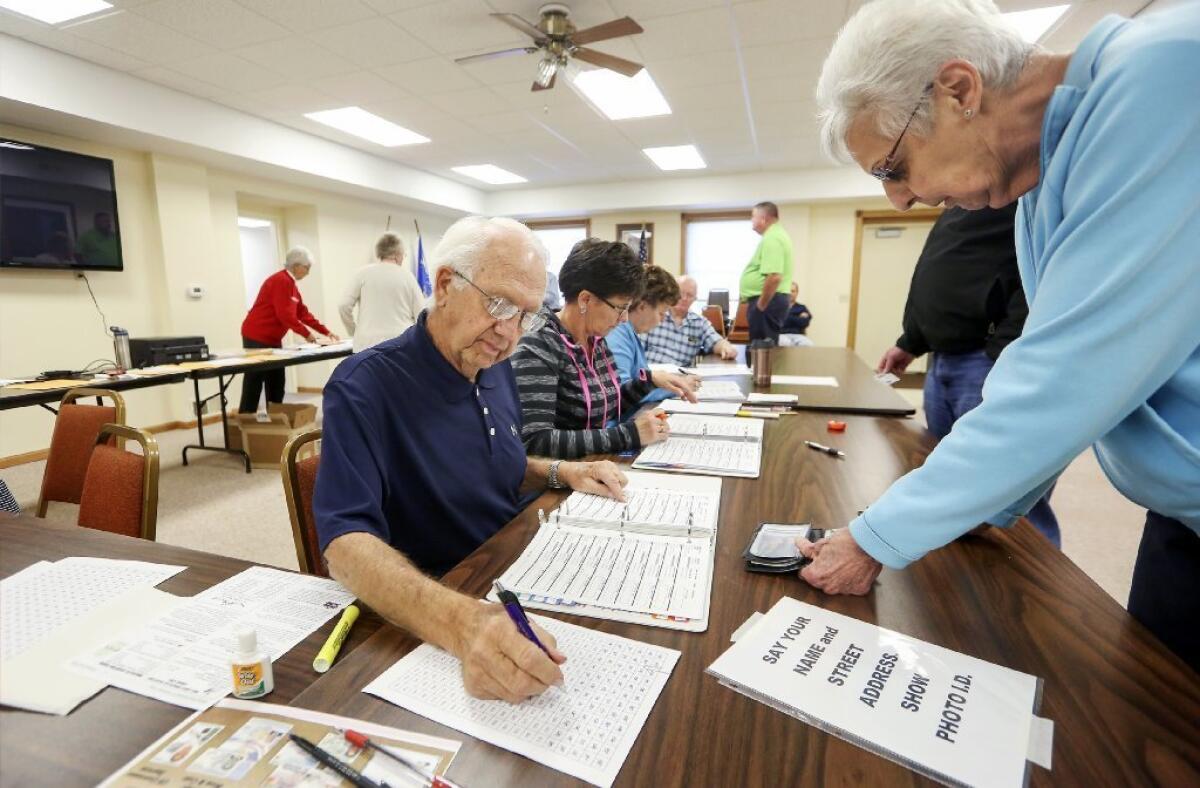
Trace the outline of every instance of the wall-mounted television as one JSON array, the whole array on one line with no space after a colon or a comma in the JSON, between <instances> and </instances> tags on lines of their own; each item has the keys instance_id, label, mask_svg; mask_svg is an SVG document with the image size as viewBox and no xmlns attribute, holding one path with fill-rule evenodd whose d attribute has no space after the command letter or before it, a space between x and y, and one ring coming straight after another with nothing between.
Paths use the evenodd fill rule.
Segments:
<instances>
[{"instance_id":1,"label":"wall-mounted television","mask_svg":"<svg viewBox=\"0 0 1200 788\"><path fill-rule=\"evenodd\" d=\"M10 139L0 138L0 268L82 269L104 271L122 271L123 265L112 160L58 150Z\"/></svg>"}]
</instances>

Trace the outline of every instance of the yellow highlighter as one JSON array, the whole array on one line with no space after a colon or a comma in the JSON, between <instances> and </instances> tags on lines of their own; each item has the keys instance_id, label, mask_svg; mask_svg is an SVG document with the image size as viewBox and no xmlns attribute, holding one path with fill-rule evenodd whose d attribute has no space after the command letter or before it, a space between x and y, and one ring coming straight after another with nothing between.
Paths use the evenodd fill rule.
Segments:
<instances>
[{"instance_id":1,"label":"yellow highlighter","mask_svg":"<svg viewBox=\"0 0 1200 788\"><path fill-rule=\"evenodd\" d=\"M320 674L329 670L351 628L359 615L359 609L354 605L350 605L344 611L338 623L314 660L313 669Z\"/></svg>"}]
</instances>

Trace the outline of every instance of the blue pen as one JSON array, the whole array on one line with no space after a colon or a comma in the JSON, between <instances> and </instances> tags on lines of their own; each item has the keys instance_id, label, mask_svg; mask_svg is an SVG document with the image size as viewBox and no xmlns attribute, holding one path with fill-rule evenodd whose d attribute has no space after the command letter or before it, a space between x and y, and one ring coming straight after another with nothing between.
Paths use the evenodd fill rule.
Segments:
<instances>
[{"instance_id":1,"label":"blue pen","mask_svg":"<svg viewBox=\"0 0 1200 788\"><path fill-rule=\"evenodd\" d=\"M531 626L526 614L516 595L502 586L497 579L493 584L499 600L505 608L508 615L521 634L537 646L550 658L550 653L546 647L537 637Z\"/></svg>"}]
</instances>

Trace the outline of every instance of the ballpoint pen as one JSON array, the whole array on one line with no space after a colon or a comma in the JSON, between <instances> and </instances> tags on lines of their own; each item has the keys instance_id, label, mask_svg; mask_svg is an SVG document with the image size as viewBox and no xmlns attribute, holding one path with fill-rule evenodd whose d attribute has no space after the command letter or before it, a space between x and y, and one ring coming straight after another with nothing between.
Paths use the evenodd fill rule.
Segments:
<instances>
[{"instance_id":1,"label":"ballpoint pen","mask_svg":"<svg viewBox=\"0 0 1200 788\"><path fill-rule=\"evenodd\" d=\"M289 735L291 740L309 755L357 788L381 788L378 783L365 777L357 771L314 743L294 733Z\"/></svg>"},{"instance_id":2,"label":"ballpoint pen","mask_svg":"<svg viewBox=\"0 0 1200 788\"><path fill-rule=\"evenodd\" d=\"M845 458L845 453L834 448L809 440L805 440L804 443L811 449L819 451L838 458Z\"/></svg>"},{"instance_id":3,"label":"ballpoint pen","mask_svg":"<svg viewBox=\"0 0 1200 788\"><path fill-rule=\"evenodd\" d=\"M532 628L524 610L515 594L505 588L497 579L493 584L498 597L510 618L521 634L537 646L549 657L553 660L548 649L538 638Z\"/></svg>"},{"instance_id":4,"label":"ballpoint pen","mask_svg":"<svg viewBox=\"0 0 1200 788\"><path fill-rule=\"evenodd\" d=\"M371 749L401 764L427 781L432 788L463 788L457 784L445 778L426 772L423 768L406 758L376 743L360 732L345 729L343 736L349 743L361 749Z\"/></svg>"}]
</instances>

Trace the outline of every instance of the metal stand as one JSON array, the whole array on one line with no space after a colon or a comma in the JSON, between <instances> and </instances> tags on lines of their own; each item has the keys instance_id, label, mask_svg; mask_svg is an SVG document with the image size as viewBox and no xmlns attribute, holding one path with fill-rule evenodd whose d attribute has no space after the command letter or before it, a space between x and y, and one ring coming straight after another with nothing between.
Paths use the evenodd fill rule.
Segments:
<instances>
[{"instance_id":1,"label":"metal stand","mask_svg":"<svg viewBox=\"0 0 1200 788\"><path fill-rule=\"evenodd\" d=\"M198 376L193 375L195 409L197 421L198 444L190 444L184 447L182 451L183 465L188 466L188 450L192 449L225 453L240 456L244 462L246 473L251 473L251 462L247 453L242 450L229 449L227 407L228 401L225 395L226 389L232 382L232 377L226 382L224 375L217 375L219 389L217 393L201 400ZM202 414L204 405L214 398L219 398L223 433L224 447L210 447L205 444L204 426Z\"/></svg>"}]
</instances>

